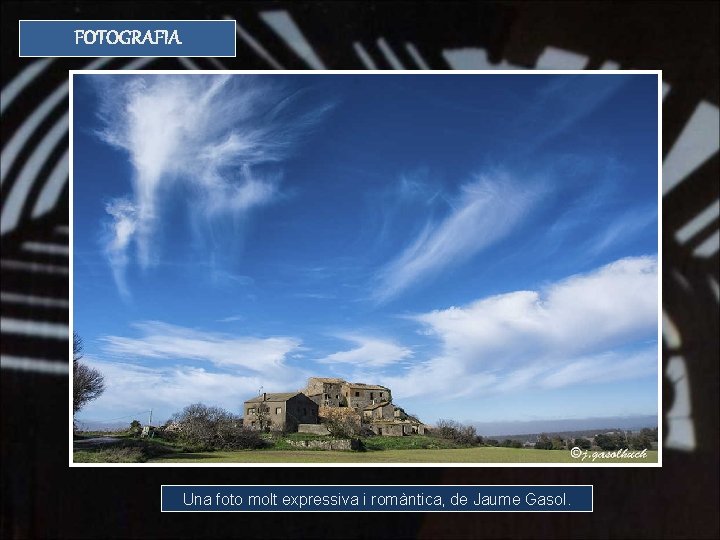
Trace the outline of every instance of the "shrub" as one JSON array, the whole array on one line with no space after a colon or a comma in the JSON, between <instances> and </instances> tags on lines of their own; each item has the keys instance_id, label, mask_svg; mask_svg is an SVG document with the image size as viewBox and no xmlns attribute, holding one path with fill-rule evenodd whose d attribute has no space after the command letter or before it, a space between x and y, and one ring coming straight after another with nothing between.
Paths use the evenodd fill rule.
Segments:
<instances>
[{"instance_id":1,"label":"shrub","mask_svg":"<svg viewBox=\"0 0 720 540\"><path fill-rule=\"evenodd\" d=\"M565 442L561 437L553 437L551 442L552 446L552 449L557 450L566 449Z\"/></svg>"},{"instance_id":2,"label":"shrub","mask_svg":"<svg viewBox=\"0 0 720 540\"><path fill-rule=\"evenodd\" d=\"M322 407L320 411L321 421L327 428L332 438L352 438L358 436L361 431L361 424L359 415L352 409L346 407L340 408Z\"/></svg>"},{"instance_id":3,"label":"shrub","mask_svg":"<svg viewBox=\"0 0 720 540\"><path fill-rule=\"evenodd\" d=\"M608 451L620 449L626 445L625 439L622 434L600 434L596 435L595 440L596 445L600 447L603 450Z\"/></svg>"},{"instance_id":4,"label":"shrub","mask_svg":"<svg viewBox=\"0 0 720 540\"><path fill-rule=\"evenodd\" d=\"M186 407L180 412L173 415L173 421L178 423L182 427L178 435L181 441L198 450L237 449L258 448L266 445L259 432L243 427L239 417L223 409L216 407L209 407L203 404L194 404Z\"/></svg>"},{"instance_id":5,"label":"shrub","mask_svg":"<svg viewBox=\"0 0 720 540\"><path fill-rule=\"evenodd\" d=\"M156 436L164 440L169 442L173 442L178 441L180 437L179 438L180 432L168 429L167 430L167 426L162 426L156 430Z\"/></svg>"},{"instance_id":6,"label":"shrub","mask_svg":"<svg viewBox=\"0 0 720 540\"><path fill-rule=\"evenodd\" d=\"M651 449L653 440L649 437L642 434L635 437L630 437L628 440L628 445L631 450L636 450Z\"/></svg>"},{"instance_id":7,"label":"shrub","mask_svg":"<svg viewBox=\"0 0 720 540\"><path fill-rule=\"evenodd\" d=\"M544 450L549 450L553 448L553 443L546 434L541 434L538 439L534 448Z\"/></svg>"},{"instance_id":8,"label":"shrub","mask_svg":"<svg viewBox=\"0 0 720 540\"><path fill-rule=\"evenodd\" d=\"M601 450L619 450L627 445L624 435L617 433L600 433L599 435L595 435L595 443L599 446Z\"/></svg>"},{"instance_id":9,"label":"shrub","mask_svg":"<svg viewBox=\"0 0 720 540\"><path fill-rule=\"evenodd\" d=\"M646 437L652 442L657 442L658 440L658 428L656 427L654 428L645 428L641 429L640 436L645 437Z\"/></svg>"},{"instance_id":10,"label":"shrub","mask_svg":"<svg viewBox=\"0 0 720 540\"><path fill-rule=\"evenodd\" d=\"M590 449L591 447L591 441L585 438L581 437L574 439L574 445L582 449Z\"/></svg>"},{"instance_id":11,"label":"shrub","mask_svg":"<svg viewBox=\"0 0 720 540\"><path fill-rule=\"evenodd\" d=\"M522 448L522 445L523 446L521 441L509 439L505 439L501 444L500 442L500 446L504 447L513 448Z\"/></svg>"},{"instance_id":12,"label":"shrub","mask_svg":"<svg viewBox=\"0 0 720 540\"><path fill-rule=\"evenodd\" d=\"M473 445L477 444L478 437L474 426L469 425L465 426L455 421L451 420L439 419L434 430L432 430L432 434L440 438L452 441L461 445Z\"/></svg>"}]
</instances>

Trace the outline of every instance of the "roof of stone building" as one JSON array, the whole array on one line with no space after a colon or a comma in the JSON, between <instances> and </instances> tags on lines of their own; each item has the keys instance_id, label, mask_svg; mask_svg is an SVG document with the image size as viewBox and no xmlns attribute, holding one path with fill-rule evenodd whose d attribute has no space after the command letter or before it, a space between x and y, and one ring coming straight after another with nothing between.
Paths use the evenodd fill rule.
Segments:
<instances>
[{"instance_id":1,"label":"roof of stone building","mask_svg":"<svg viewBox=\"0 0 720 540\"><path fill-rule=\"evenodd\" d=\"M345 383L344 379L336 378L316 377L312 377L309 379L327 383Z\"/></svg>"},{"instance_id":2,"label":"roof of stone building","mask_svg":"<svg viewBox=\"0 0 720 540\"><path fill-rule=\"evenodd\" d=\"M367 406L362 410L373 410L380 407L384 406L389 405L389 402L385 401L379 403Z\"/></svg>"},{"instance_id":3,"label":"roof of stone building","mask_svg":"<svg viewBox=\"0 0 720 540\"><path fill-rule=\"evenodd\" d=\"M299 392L290 392L288 393L270 393L262 394L254 398L247 400L246 403L251 402L276 401L286 401L301 393Z\"/></svg>"},{"instance_id":4,"label":"roof of stone building","mask_svg":"<svg viewBox=\"0 0 720 540\"><path fill-rule=\"evenodd\" d=\"M352 388L360 388L371 389L384 390L388 390L388 388L383 386L376 385L372 385L361 383L347 383L348 386Z\"/></svg>"}]
</instances>

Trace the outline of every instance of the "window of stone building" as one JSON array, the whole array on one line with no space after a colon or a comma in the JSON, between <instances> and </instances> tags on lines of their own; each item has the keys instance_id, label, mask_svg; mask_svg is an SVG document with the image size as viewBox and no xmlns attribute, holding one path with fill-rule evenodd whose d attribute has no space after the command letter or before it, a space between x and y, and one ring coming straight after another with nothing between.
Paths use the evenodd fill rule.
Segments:
<instances>
[{"instance_id":1,"label":"window of stone building","mask_svg":"<svg viewBox=\"0 0 720 540\"><path fill-rule=\"evenodd\" d=\"M380 392L380 398L383 398L384 397L383 392Z\"/></svg>"},{"instance_id":2,"label":"window of stone building","mask_svg":"<svg viewBox=\"0 0 720 540\"><path fill-rule=\"evenodd\" d=\"M277 407L275 413L275 414L280 415L282 412L282 407Z\"/></svg>"},{"instance_id":3,"label":"window of stone building","mask_svg":"<svg viewBox=\"0 0 720 540\"><path fill-rule=\"evenodd\" d=\"M370 399L374 399L374 393L372 392L370 392Z\"/></svg>"},{"instance_id":4,"label":"window of stone building","mask_svg":"<svg viewBox=\"0 0 720 540\"><path fill-rule=\"evenodd\" d=\"M253 408L248 408L247 410L247 414L253 414L255 413L255 409Z\"/></svg>"},{"instance_id":5,"label":"window of stone building","mask_svg":"<svg viewBox=\"0 0 720 540\"><path fill-rule=\"evenodd\" d=\"M356 391L355 393L355 397L359 397L360 395L359 391Z\"/></svg>"}]
</instances>

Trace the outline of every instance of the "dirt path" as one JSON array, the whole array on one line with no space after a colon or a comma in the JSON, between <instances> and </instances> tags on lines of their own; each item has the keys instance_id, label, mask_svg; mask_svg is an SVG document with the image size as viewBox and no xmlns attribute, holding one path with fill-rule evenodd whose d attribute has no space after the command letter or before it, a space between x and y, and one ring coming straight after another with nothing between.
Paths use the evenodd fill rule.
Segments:
<instances>
[{"instance_id":1,"label":"dirt path","mask_svg":"<svg viewBox=\"0 0 720 540\"><path fill-rule=\"evenodd\" d=\"M97 437L86 439L79 439L73 441L73 448L75 449L92 448L90 447L109 445L120 442L122 440L118 437L106 436Z\"/></svg>"}]
</instances>

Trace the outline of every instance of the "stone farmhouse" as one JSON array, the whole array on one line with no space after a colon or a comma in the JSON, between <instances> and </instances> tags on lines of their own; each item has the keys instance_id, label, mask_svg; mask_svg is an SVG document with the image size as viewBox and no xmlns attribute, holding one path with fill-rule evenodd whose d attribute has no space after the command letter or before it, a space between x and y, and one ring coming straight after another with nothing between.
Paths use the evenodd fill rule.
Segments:
<instances>
[{"instance_id":1,"label":"stone farmhouse","mask_svg":"<svg viewBox=\"0 0 720 540\"><path fill-rule=\"evenodd\" d=\"M359 411L367 406L376 404L382 401L391 401L391 392L387 387L357 383L350 383L338 378L311 377L308 380L307 387L301 391L320 406L339 407L351 407Z\"/></svg>"},{"instance_id":2,"label":"stone farmhouse","mask_svg":"<svg viewBox=\"0 0 720 540\"><path fill-rule=\"evenodd\" d=\"M318 424L318 405L301 392L291 392L289 393L263 393L256 397L244 402L244 411L243 425L250 428L263 430L268 429L280 431L297 431L300 424Z\"/></svg>"},{"instance_id":3,"label":"stone farmhouse","mask_svg":"<svg viewBox=\"0 0 720 540\"><path fill-rule=\"evenodd\" d=\"M403 409L392 403L392 394L390 389L384 386L361 383L352 383L338 378L310 377L305 388L299 392L271 394L266 392L244 403L244 425L256 429L266 429L315 433L328 433L321 425L323 418L323 412L329 409L342 408L353 411L362 429L379 435L400 436L425 433L426 426L418 419L405 413Z\"/></svg>"}]
</instances>

